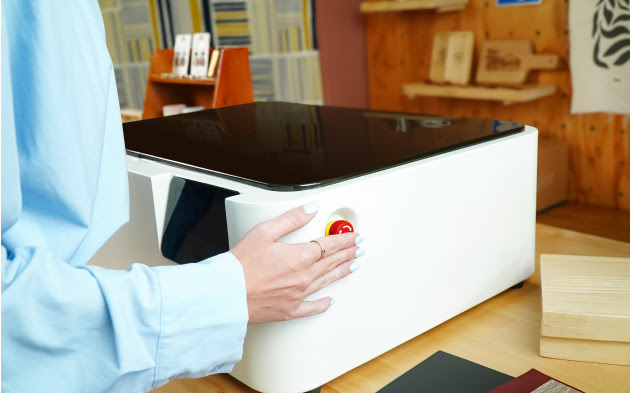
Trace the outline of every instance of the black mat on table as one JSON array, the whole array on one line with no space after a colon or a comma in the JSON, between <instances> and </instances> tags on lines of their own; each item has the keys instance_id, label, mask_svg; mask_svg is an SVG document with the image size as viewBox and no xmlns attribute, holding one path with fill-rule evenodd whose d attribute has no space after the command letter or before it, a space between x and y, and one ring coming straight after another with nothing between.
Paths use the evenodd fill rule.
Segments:
<instances>
[{"instance_id":1,"label":"black mat on table","mask_svg":"<svg viewBox=\"0 0 630 393\"><path fill-rule=\"evenodd\" d=\"M442 351L438 351L422 362L381 389L377 393L486 393L497 387L509 382L513 377L478 364Z\"/></svg>"}]
</instances>

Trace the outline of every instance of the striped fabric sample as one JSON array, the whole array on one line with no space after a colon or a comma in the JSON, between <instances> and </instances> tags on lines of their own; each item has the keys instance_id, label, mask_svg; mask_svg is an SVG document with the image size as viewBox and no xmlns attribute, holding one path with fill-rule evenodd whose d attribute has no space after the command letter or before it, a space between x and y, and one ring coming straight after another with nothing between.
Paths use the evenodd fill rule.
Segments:
<instances>
[{"instance_id":1,"label":"striped fabric sample","mask_svg":"<svg viewBox=\"0 0 630 393\"><path fill-rule=\"evenodd\" d=\"M101 8L106 36L106 42L114 66L121 108L142 108L144 101L144 95L152 50L157 49L156 38L150 4L145 0L98 0Z\"/></svg>"},{"instance_id":2,"label":"striped fabric sample","mask_svg":"<svg viewBox=\"0 0 630 393\"><path fill-rule=\"evenodd\" d=\"M250 66L256 100L276 100L315 104L323 104L319 58L316 48L312 0L99 0L105 26L107 45L114 64L121 108L141 109L143 106L151 54L153 50L173 47L175 34L184 33L210 32L212 36L211 47L248 47L250 51Z\"/></svg>"}]
</instances>

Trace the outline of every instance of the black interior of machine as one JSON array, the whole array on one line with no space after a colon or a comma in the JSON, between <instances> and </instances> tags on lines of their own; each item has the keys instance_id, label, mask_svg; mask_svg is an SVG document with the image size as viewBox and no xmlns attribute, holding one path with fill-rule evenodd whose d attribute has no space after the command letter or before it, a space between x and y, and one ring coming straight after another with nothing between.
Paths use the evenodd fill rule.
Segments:
<instances>
[{"instance_id":1,"label":"black interior of machine","mask_svg":"<svg viewBox=\"0 0 630 393\"><path fill-rule=\"evenodd\" d=\"M238 194L237 192L190 180L174 177L170 184L165 221L165 228L161 245L162 254L166 258L180 264L198 262L229 250L225 205L225 199Z\"/></svg>"}]
</instances>

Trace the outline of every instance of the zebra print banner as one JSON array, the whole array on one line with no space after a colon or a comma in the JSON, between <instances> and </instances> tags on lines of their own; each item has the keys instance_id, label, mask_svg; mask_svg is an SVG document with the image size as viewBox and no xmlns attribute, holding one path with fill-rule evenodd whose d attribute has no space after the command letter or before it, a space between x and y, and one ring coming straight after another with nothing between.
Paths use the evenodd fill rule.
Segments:
<instances>
[{"instance_id":1,"label":"zebra print banner","mask_svg":"<svg viewBox=\"0 0 630 393\"><path fill-rule=\"evenodd\" d=\"M604 112L630 114L630 0L580 0L570 2L569 7L570 39L570 55L573 92L571 113Z\"/></svg>"}]
</instances>

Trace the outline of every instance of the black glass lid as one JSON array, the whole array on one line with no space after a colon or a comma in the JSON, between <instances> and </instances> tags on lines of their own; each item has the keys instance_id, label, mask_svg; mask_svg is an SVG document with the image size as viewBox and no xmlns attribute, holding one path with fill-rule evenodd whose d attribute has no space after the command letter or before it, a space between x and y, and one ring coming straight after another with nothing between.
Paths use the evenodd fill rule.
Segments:
<instances>
[{"instance_id":1,"label":"black glass lid","mask_svg":"<svg viewBox=\"0 0 630 393\"><path fill-rule=\"evenodd\" d=\"M282 191L299 190L319 187L519 132L525 128L521 123L454 117L423 115L276 102L260 102L122 124L126 147L130 154L155 159L244 182L264 188Z\"/></svg>"}]
</instances>

